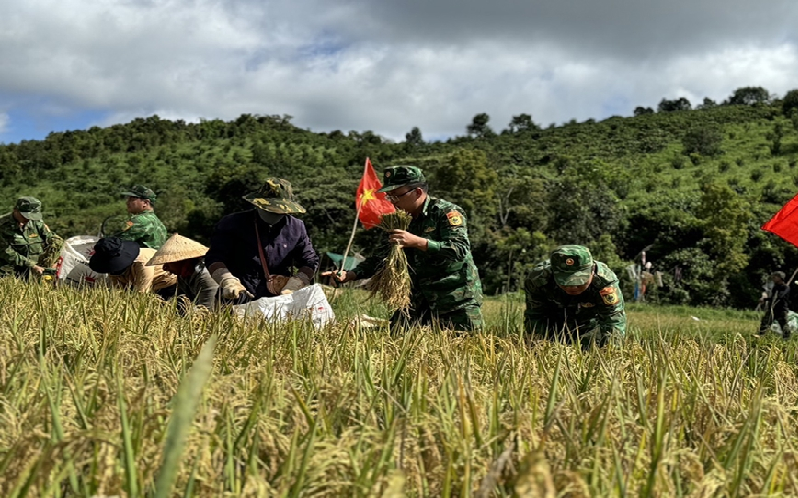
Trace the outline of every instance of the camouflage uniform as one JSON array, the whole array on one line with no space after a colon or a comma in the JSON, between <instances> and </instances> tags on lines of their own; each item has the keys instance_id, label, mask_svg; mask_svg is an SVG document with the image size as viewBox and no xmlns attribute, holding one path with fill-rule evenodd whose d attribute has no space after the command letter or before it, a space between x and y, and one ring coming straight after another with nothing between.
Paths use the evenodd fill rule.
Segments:
<instances>
[{"instance_id":1,"label":"camouflage uniform","mask_svg":"<svg viewBox=\"0 0 798 498\"><path fill-rule=\"evenodd\" d=\"M132 215L126 223L126 228L119 232L112 235L123 240L132 241L137 243L143 248L159 249L165 242L168 236L166 228L156 215L151 209L138 214ZM122 195L149 200L152 204L156 199L156 195L151 189L138 185L133 187L130 191L123 192Z\"/></svg>"},{"instance_id":2,"label":"camouflage uniform","mask_svg":"<svg viewBox=\"0 0 798 498\"><path fill-rule=\"evenodd\" d=\"M429 324L436 320L443 326L464 330L478 330L484 326L481 310L482 298L482 285L472 256L467 230L466 218L462 209L453 203L428 196L418 217L412 219L407 232L428 239L427 252L412 248L405 248L411 279L411 302L408 318L398 311L391 319L392 324L407 325L407 321ZM426 181L420 169L410 166L398 166L386 170L383 191L389 191L403 186ZM370 257L354 270L358 278L369 278L375 273L387 254L387 250L379 257Z\"/></svg>"},{"instance_id":3,"label":"camouflage uniform","mask_svg":"<svg viewBox=\"0 0 798 498\"><path fill-rule=\"evenodd\" d=\"M618 277L605 264L594 260L585 246L561 246L552 253L550 259L538 264L526 279L525 286L526 301L525 328L530 335L547 338L562 338L571 343L579 335L584 346L594 340L600 345L605 344L609 338L621 338L626 332L626 318L622 293L618 285ZM568 295L559 285L583 285L592 272L593 277L589 287L578 295Z\"/></svg>"},{"instance_id":4,"label":"camouflage uniform","mask_svg":"<svg viewBox=\"0 0 798 498\"><path fill-rule=\"evenodd\" d=\"M47 225L43 223L41 215L41 204L39 200L32 197L22 197L17 200L15 208L29 221L21 228L11 212L0 217L0 275L9 275L14 274L27 279L33 266L40 266L46 269L54 267L63 245L63 240L49 229Z\"/></svg>"}]
</instances>

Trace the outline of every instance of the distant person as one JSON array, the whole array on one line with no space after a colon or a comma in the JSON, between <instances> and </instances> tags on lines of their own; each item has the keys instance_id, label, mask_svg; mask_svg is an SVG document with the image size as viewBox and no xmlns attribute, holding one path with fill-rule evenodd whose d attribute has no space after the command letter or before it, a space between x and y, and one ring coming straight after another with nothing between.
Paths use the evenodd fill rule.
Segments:
<instances>
[{"instance_id":1,"label":"distant person","mask_svg":"<svg viewBox=\"0 0 798 498\"><path fill-rule=\"evenodd\" d=\"M63 243L62 239L57 235L42 221L41 202L33 197L26 196L18 198L12 211L0 217L0 275L14 275L26 279L31 275L39 276L47 274L55 274L55 266L58 260Z\"/></svg>"},{"instance_id":2,"label":"distant person","mask_svg":"<svg viewBox=\"0 0 798 498\"><path fill-rule=\"evenodd\" d=\"M407 231L395 230L388 234L387 241L392 244L397 244L404 248L410 269L411 285L411 302L408 317L397 311L391 319L392 326L404 327L413 323L427 325L437 322L443 327L467 331L479 330L484 326L481 308L483 294L481 283L472 255L464 209L448 201L430 196L425 176L419 167L403 165L385 168L382 192L388 192L387 198L398 209L407 211L413 218ZM382 253L364 260L354 271L340 272L326 272L321 275L334 277L337 282L346 282L373 276L387 255Z\"/></svg>"},{"instance_id":3,"label":"distant person","mask_svg":"<svg viewBox=\"0 0 798 498\"><path fill-rule=\"evenodd\" d=\"M146 266L155 266L162 265L163 270L177 276L177 297L181 296L197 307L213 310L218 290L218 285L213 279L204 265L203 259L209 248L189 238L174 233L148 262Z\"/></svg>"},{"instance_id":4,"label":"distant person","mask_svg":"<svg viewBox=\"0 0 798 498\"><path fill-rule=\"evenodd\" d=\"M95 272L109 275L109 281L112 286L141 293L153 292L166 297L175 293L177 281L177 276L164 270L163 265L146 266L155 254L157 250L149 248L142 248L135 242L123 240L117 237L107 237L99 240L95 245L94 252L89 261L89 267Z\"/></svg>"},{"instance_id":5,"label":"distant person","mask_svg":"<svg viewBox=\"0 0 798 498\"><path fill-rule=\"evenodd\" d=\"M786 274L781 271L777 271L771 274L771 279L774 286L759 299L765 307L765 313L760 323L758 336L764 335L770 330L774 320L780 325L782 332L782 336L785 340L790 338L791 334L791 329L788 321L790 294L790 289L786 282Z\"/></svg>"},{"instance_id":6,"label":"distant person","mask_svg":"<svg viewBox=\"0 0 798 498\"><path fill-rule=\"evenodd\" d=\"M533 337L562 340L569 343L579 340L583 346L588 346L593 342L602 346L612 339L620 339L625 335L627 322L622 292L618 285L618 278L612 270L603 263L594 260L588 248L580 245L565 245L557 248L550 255L549 259L537 265L526 278L525 287L526 300L525 331Z\"/></svg>"},{"instance_id":7,"label":"distant person","mask_svg":"<svg viewBox=\"0 0 798 498\"><path fill-rule=\"evenodd\" d=\"M126 206L130 216L124 229L113 235L123 240L135 242L143 248L159 249L165 242L167 238L167 230L155 213L153 206L157 197L153 190L137 184L128 191L122 192L122 195L127 196Z\"/></svg>"},{"instance_id":8,"label":"distant person","mask_svg":"<svg viewBox=\"0 0 798 498\"><path fill-rule=\"evenodd\" d=\"M319 264L319 258L313 247L303 222L292 215L306 212L304 208L295 201L291 185L286 179L269 178L259 190L243 197L255 208L225 216L218 223L212 236L210 246L205 258L205 263L214 280L219 284L222 297L228 303L242 304L250 300L291 293L309 285Z\"/></svg>"}]
</instances>

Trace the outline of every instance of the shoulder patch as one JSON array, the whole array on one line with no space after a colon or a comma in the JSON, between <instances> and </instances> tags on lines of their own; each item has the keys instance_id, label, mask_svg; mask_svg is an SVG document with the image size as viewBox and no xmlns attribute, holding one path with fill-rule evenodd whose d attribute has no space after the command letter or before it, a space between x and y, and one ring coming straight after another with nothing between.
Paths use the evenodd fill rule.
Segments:
<instances>
[{"instance_id":1,"label":"shoulder patch","mask_svg":"<svg viewBox=\"0 0 798 498\"><path fill-rule=\"evenodd\" d=\"M446 215L451 226L459 226L463 224L463 220L462 216L459 211L449 211Z\"/></svg>"},{"instance_id":2,"label":"shoulder patch","mask_svg":"<svg viewBox=\"0 0 798 498\"><path fill-rule=\"evenodd\" d=\"M122 230L124 231L128 230L134 226L134 223L131 221L127 221L125 224L125 228Z\"/></svg>"},{"instance_id":3,"label":"shoulder patch","mask_svg":"<svg viewBox=\"0 0 798 498\"><path fill-rule=\"evenodd\" d=\"M601 297L603 302L607 305L613 305L617 304L620 300L615 286L609 286L602 289L599 293Z\"/></svg>"}]
</instances>

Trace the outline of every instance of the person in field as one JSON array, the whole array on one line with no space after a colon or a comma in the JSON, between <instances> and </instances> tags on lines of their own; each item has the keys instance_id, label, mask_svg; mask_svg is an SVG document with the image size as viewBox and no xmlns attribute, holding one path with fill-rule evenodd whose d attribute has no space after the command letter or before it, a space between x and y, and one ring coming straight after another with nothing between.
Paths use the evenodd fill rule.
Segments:
<instances>
[{"instance_id":1,"label":"person in field","mask_svg":"<svg viewBox=\"0 0 798 498\"><path fill-rule=\"evenodd\" d=\"M187 302L194 306L210 310L214 308L219 285L213 279L205 267L203 259L208 250L207 247L189 238L174 233L166 242L153 256L146 265L151 267L161 265L165 271L177 276L177 296L180 303Z\"/></svg>"},{"instance_id":2,"label":"person in field","mask_svg":"<svg viewBox=\"0 0 798 498\"><path fill-rule=\"evenodd\" d=\"M775 320L782 329L782 336L785 340L791 338L791 329L788 319L790 299L790 289L786 282L786 276L784 272L780 271L776 271L770 276L774 286L768 291L763 293L764 294L760 300L765 307L765 313L761 320L759 330L757 335L761 336L767 333Z\"/></svg>"},{"instance_id":3,"label":"person in field","mask_svg":"<svg viewBox=\"0 0 798 498\"><path fill-rule=\"evenodd\" d=\"M627 323L623 296L618 284L618 276L604 263L594 260L588 248L580 245L565 245L557 248L550 255L549 259L537 265L525 280L526 307L525 314L525 331L532 337L563 340L570 343L579 340L584 347L594 342L602 346L612 339L620 339L625 335Z\"/></svg>"},{"instance_id":4,"label":"person in field","mask_svg":"<svg viewBox=\"0 0 798 498\"><path fill-rule=\"evenodd\" d=\"M136 242L141 248L159 249L165 242L167 238L167 230L155 213L153 206L157 197L153 190L141 185L135 185L128 191L122 192L122 195L127 197L126 206L130 216L123 230L113 235L122 240Z\"/></svg>"},{"instance_id":5,"label":"person in field","mask_svg":"<svg viewBox=\"0 0 798 498\"><path fill-rule=\"evenodd\" d=\"M405 327L415 323L425 325L436 323L443 327L466 331L481 330L484 324L481 309L483 295L481 281L472 256L466 217L462 208L448 201L429 196L426 179L421 169L415 166L400 165L388 168L384 171L382 192L389 193L386 197L398 209L405 210L413 217L407 231L393 229L388 236L388 242L404 248L410 269L411 283L411 302L408 316L398 311L391 318L392 327ZM354 271L322 273L341 283L374 276L390 248L386 247L386 251L365 260Z\"/></svg>"},{"instance_id":6,"label":"person in field","mask_svg":"<svg viewBox=\"0 0 798 498\"><path fill-rule=\"evenodd\" d=\"M302 213L306 210L295 200L290 181L270 177L259 190L243 197L255 208L225 216L218 223L212 236L209 249L205 257L205 263L212 277L219 285L222 301L232 304L242 304L254 299L292 293L310 284L319 263L319 257L314 249L303 222L293 215Z\"/></svg>"},{"instance_id":7,"label":"person in field","mask_svg":"<svg viewBox=\"0 0 798 498\"><path fill-rule=\"evenodd\" d=\"M95 272L109 275L109 282L114 287L131 290L142 293L153 292L165 297L174 294L177 282L177 276L165 270L162 265L147 266L157 251L151 248L141 248L136 242L124 240L117 237L107 237L101 239L95 244L94 252L89 261L89 267Z\"/></svg>"},{"instance_id":8,"label":"person in field","mask_svg":"<svg viewBox=\"0 0 798 498\"><path fill-rule=\"evenodd\" d=\"M0 217L0 275L14 275L27 280L31 275L38 276L49 274L55 274L55 267L64 241L51 230L42 220L42 204L38 199L28 196L18 197L13 211Z\"/></svg>"}]
</instances>

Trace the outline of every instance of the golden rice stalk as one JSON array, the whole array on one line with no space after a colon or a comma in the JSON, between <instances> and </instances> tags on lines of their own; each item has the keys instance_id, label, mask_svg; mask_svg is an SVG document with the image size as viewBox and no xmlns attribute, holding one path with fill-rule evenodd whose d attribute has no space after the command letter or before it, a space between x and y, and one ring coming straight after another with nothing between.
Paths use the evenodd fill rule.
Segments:
<instances>
[{"instance_id":1,"label":"golden rice stalk","mask_svg":"<svg viewBox=\"0 0 798 498\"><path fill-rule=\"evenodd\" d=\"M372 296L378 295L389 307L399 310L406 314L410 304L411 283L406 254L399 245L392 245L389 254L383 261L382 265L371 279L369 286ZM398 229L407 230L412 219L411 215L402 209L392 213L384 214L378 227L387 232Z\"/></svg>"}]
</instances>

